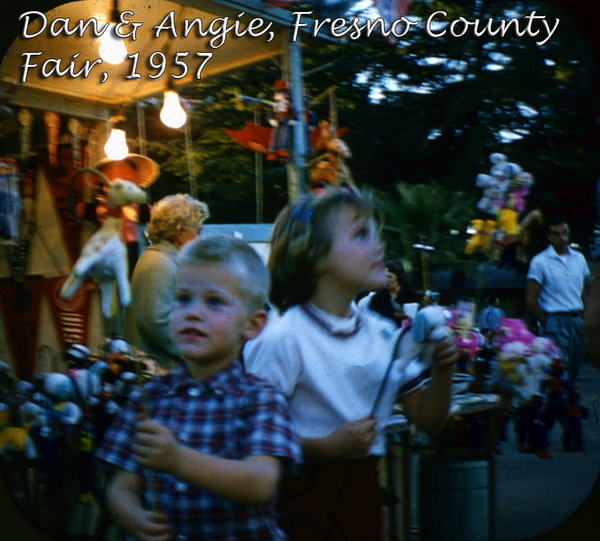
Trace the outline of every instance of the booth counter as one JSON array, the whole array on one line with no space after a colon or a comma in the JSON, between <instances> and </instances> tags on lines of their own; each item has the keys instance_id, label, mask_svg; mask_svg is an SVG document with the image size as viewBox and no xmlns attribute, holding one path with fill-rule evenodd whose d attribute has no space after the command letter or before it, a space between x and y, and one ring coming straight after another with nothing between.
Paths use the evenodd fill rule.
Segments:
<instances>
[{"instance_id":1,"label":"booth counter","mask_svg":"<svg viewBox=\"0 0 600 541\"><path fill-rule=\"evenodd\" d=\"M394 415L386 427L388 447L381 469L381 483L391 495L385 514L385 541L490 541L494 538L495 524L495 496L494 462L496 439L496 414L501 406L501 397L494 394L463 393L453 396L448 424L439 435L429 435L415 430L402 414Z\"/></svg>"}]
</instances>

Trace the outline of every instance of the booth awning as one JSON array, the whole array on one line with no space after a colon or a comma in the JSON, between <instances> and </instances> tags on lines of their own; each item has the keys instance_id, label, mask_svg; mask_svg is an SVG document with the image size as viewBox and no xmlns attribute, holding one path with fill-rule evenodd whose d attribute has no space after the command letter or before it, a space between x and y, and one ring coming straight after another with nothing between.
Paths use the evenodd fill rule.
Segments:
<instances>
[{"instance_id":1,"label":"booth awning","mask_svg":"<svg viewBox=\"0 0 600 541\"><path fill-rule=\"evenodd\" d=\"M149 2L142 0L131 0L117 3L117 11L128 24L121 27L120 34L133 33L125 42L129 56L123 63L116 65L100 62L98 50L100 38L94 36L93 18L104 26L114 12L113 0L86 0L62 4L48 11L23 10L13 24L19 24L19 35L11 45L0 66L0 83L13 104L51 109L75 107L79 116L106 118L107 111L142 98L162 94L168 84L181 87L279 55L284 51L290 14L286 10L266 8L263 2L251 0L241 2L192 0Z\"/></svg>"}]
</instances>

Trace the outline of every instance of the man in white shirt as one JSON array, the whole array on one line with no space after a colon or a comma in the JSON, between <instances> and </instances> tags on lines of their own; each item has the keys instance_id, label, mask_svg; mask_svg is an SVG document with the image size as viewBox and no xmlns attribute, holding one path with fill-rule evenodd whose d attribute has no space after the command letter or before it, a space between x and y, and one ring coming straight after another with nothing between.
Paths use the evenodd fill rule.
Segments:
<instances>
[{"instance_id":1,"label":"man in white shirt","mask_svg":"<svg viewBox=\"0 0 600 541\"><path fill-rule=\"evenodd\" d=\"M586 282L590 275L590 270L583 254L569 247L569 227L564 219L556 217L547 221L546 235L550 245L543 251L532 258L527 276L527 290L526 297L527 305L541 326L543 336L552 338L561 351L569 381L573 382L576 378L585 354L585 342L581 315L584 307L583 298Z\"/></svg>"}]
</instances>

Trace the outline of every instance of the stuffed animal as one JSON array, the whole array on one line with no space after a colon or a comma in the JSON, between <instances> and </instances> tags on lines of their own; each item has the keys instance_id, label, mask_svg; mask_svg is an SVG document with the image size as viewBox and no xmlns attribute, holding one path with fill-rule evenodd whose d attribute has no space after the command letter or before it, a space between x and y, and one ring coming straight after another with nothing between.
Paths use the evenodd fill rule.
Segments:
<instances>
[{"instance_id":1,"label":"stuffed animal","mask_svg":"<svg viewBox=\"0 0 600 541\"><path fill-rule=\"evenodd\" d=\"M317 192L331 186L335 187L345 185L352 187L353 183L350 170L344 161L352 156L350 149L345 142L335 134L329 122L325 120L320 120L318 126L318 137L313 146L313 151L317 154L309 163L309 186L312 190Z\"/></svg>"},{"instance_id":2,"label":"stuffed animal","mask_svg":"<svg viewBox=\"0 0 600 541\"><path fill-rule=\"evenodd\" d=\"M407 356L407 358L414 358L420 355L422 361L427 367L431 366L436 343L440 340L450 335L448 324L448 314L446 309L436 304L431 304L418 310L412 322L408 340L404 340L402 346L402 354Z\"/></svg>"},{"instance_id":3,"label":"stuffed animal","mask_svg":"<svg viewBox=\"0 0 600 541\"><path fill-rule=\"evenodd\" d=\"M49 416L50 427L56 429L60 432L71 436L72 430L81 420L83 414L81 409L76 402L76 391L75 384L68 375L56 372L42 375L42 387L45 394L50 399Z\"/></svg>"},{"instance_id":4,"label":"stuffed animal","mask_svg":"<svg viewBox=\"0 0 600 541\"><path fill-rule=\"evenodd\" d=\"M507 157L500 153L491 153L490 158L491 163L490 174L479 173L476 178L476 185L483 189L483 195L477 204L477 209L485 214L485 219L471 220L476 232L469 240L465 250L466 255L479 251L487 254L492 262L509 268L521 261L520 246L526 234L521 233L522 229L520 223L521 214L526 210L526 198L534 181L531 174L523 171L522 167L515 163L509 162ZM486 218L492 219L485 223L494 224L489 230L484 231L483 224ZM484 234L489 234L492 240L492 245L484 239Z\"/></svg>"},{"instance_id":5,"label":"stuffed animal","mask_svg":"<svg viewBox=\"0 0 600 541\"><path fill-rule=\"evenodd\" d=\"M504 207L498 211L497 226L504 234L504 242L507 242L506 235L516 237L519 233L519 216L513 205L509 200L508 206Z\"/></svg>"},{"instance_id":6,"label":"stuffed animal","mask_svg":"<svg viewBox=\"0 0 600 541\"><path fill-rule=\"evenodd\" d=\"M526 209L526 197L529 195L530 189L534 182L533 174L526 172L521 172L512 179L510 188L509 189L509 198L512 198L514 210L520 214Z\"/></svg>"},{"instance_id":7,"label":"stuffed animal","mask_svg":"<svg viewBox=\"0 0 600 541\"><path fill-rule=\"evenodd\" d=\"M160 173L160 167L153 159L141 154L129 153L123 160L114 160L107 157L97 162L93 167L101 172L110 182L117 179L127 180L133 182L141 188L148 188L158 177ZM122 237L128 252L128 260L130 275L138 260L143 240L143 234L141 227L150 220L150 208L148 204L140 205L135 203L121 207L122 228ZM96 196L92 202L83 203L83 217L100 227L109 211L106 204L106 183L98 183L95 187Z\"/></svg>"},{"instance_id":8,"label":"stuffed animal","mask_svg":"<svg viewBox=\"0 0 600 541\"><path fill-rule=\"evenodd\" d=\"M490 249L491 237L496 226L496 221L492 220L472 219L471 224L475 231L468 241L464 251L465 254L470 255L476 252L488 253Z\"/></svg>"},{"instance_id":9,"label":"stuffed animal","mask_svg":"<svg viewBox=\"0 0 600 541\"><path fill-rule=\"evenodd\" d=\"M100 289L101 301L101 310L104 317L109 318L116 313L113 303L115 284L118 294L118 300L122 306L129 306L131 297L128 278L127 257L127 252L122 236L122 221L119 213L122 206L134 203L144 204L147 199L146 192L133 182L119 179L109 182L101 172L93 168L86 168L101 178L106 184L108 188L107 203L111 213L97 232L93 234L83 248L80 256L63 286L60 294L62 299L70 299L81 285L86 277L94 278L97 282ZM84 170L79 170L77 174Z\"/></svg>"},{"instance_id":10,"label":"stuffed animal","mask_svg":"<svg viewBox=\"0 0 600 541\"><path fill-rule=\"evenodd\" d=\"M26 429L18 426L13 426L15 420L11 414L13 409L16 396L11 396L12 392L16 395L16 391L18 384L13 377L7 364L0 360L0 458L7 461L20 456L30 459L36 457L35 447Z\"/></svg>"},{"instance_id":11,"label":"stuffed animal","mask_svg":"<svg viewBox=\"0 0 600 541\"><path fill-rule=\"evenodd\" d=\"M515 163L509 162L507 156L501 153L492 153L489 158L492 165L490 169L490 173L497 178L511 179L523 171L521 166Z\"/></svg>"},{"instance_id":12,"label":"stuffed animal","mask_svg":"<svg viewBox=\"0 0 600 541\"><path fill-rule=\"evenodd\" d=\"M476 186L483 189L483 196L477 204L477 209L491 216L495 216L498 210L504 206L505 196L511 182L508 179L498 178L492 175L484 174L479 174L476 178Z\"/></svg>"},{"instance_id":13,"label":"stuffed animal","mask_svg":"<svg viewBox=\"0 0 600 541\"><path fill-rule=\"evenodd\" d=\"M102 389L102 382L99 374L95 371L91 370L92 360L92 353L87 347L81 344L69 344L63 353L63 359L67 365L67 375L72 379L76 395L78 405L86 412L89 407L97 402Z\"/></svg>"},{"instance_id":14,"label":"stuffed animal","mask_svg":"<svg viewBox=\"0 0 600 541\"><path fill-rule=\"evenodd\" d=\"M473 364L477 359L479 350L483 347L485 340L482 334L474 328L474 313L467 308L460 308L455 308L450 311L451 317L449 324L457 349L459 357L456 364L457 372L466 373L471 373Z\"/></svg>"},{"instance_id":15,"label":"stuffed animal","mask_svg":"<svg viewBox=\"0 0 600 541\"><path fill-rule=\"evenodd\" d=\"M489 157L491 163L490 174L478 174L476 178L476 186L483 189L483 195L477 205L478 210L490 215L495 216L500 209L504 208L509 190L513 182L514 177L523 173L522 167L515 163L509 162L507 157L503 154L499 153L492 153Z\"/></svg>"}]
</instances>

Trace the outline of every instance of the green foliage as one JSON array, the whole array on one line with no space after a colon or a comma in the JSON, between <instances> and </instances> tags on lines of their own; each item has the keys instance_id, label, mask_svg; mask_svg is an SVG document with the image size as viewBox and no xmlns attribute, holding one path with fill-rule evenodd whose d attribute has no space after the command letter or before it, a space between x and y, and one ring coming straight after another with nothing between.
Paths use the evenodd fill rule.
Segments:
<instances>
[{"instance_id":1,"label":"green foliage","mask_svg":"<svg viewBox=\"0 0 600 541\"><path fill-rule=\"evenodd\" d=\"M538 207L545 212L559 211L569 218L582 244L594 220L591 196L600 166L598 144L600 140L600 80L597 63L582 36L563 14L542 0L443 0L412 0L409 17L424 20L434 11L445 10L448 21L460 17L480 20L521 17L535 11L551 21L560 16L559 28L547 43L538 47L531 35L435 37L426 34L423 23L394 45L379 37L333 42L303 37L305 87L311 100L335 86L338 126L348 130L343 137L354 155L347 162L358 185L379 190L385 199L401 181L405 186L434 184L448 193L463 193L472 206L463 208L463 225L475 216L474 202L482 194L475 184L476 174L489 171L489 153L502 152L535 176L534 192L529 196L529 208ZM255 196L254 154L228 138L221 128L239 129L249 119L265 124L266 110L236 95L269 98L281 71L274 61L223 77L207 80L185 90L184 96L193 101L193 164L200 195L210 204L215 222L255 221ZM152 192L188 186L188 157L182 135L175 137L157 129L150 152L159 158L168 182L157 183ZM271 221L286 200L286 169L281 164L264 162L265 221ZM331 113L327 97L311 102L311 107L322 119ZM405 219L402 227L417 230L420 222L411 226ZM520 138L504 138L506 132ZM433 212L437 209L425 207L423 212Z\"/></svg>"},{"instance_id":2,"label":"green foliage","mask_svg":"<svg viewBox=\"0 0 600 541\"><path fill-rule=\"evenodd\" d=\"M375 195L384 215L383 238L386 244L386 258L402 258L409 270L422 269L423 257L427 257L430 268L459 269L464 270L470 266L471 262L462 256L466 240L465 230L475 202L472 196L460 191L447 189L435 183L423 184L409 184L401 182L394 185L394 190L389 192L375 191ZM419 249L419 245L431 246L433 251Z\"/></svg>"}]
</instances>

